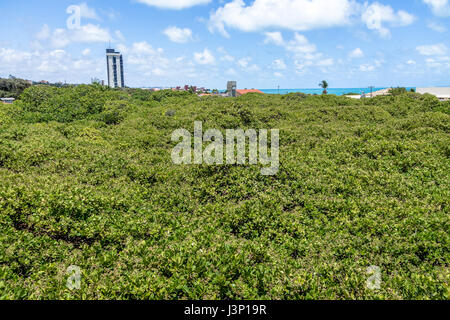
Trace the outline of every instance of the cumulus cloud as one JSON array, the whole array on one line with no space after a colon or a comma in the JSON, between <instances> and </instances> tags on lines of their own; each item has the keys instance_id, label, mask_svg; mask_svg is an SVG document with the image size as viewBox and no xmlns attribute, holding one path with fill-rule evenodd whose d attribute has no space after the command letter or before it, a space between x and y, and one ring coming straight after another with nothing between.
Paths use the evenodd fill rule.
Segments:
<instances>
[{"instance_id":1,"label":"cumulus cloud","mask_svg":"<svg viewBox=\"0 0 450 320\"><path fill-rule=\"evenodd\" d=\"M153 48L150 44L144 41L133 43L130 48L121 48L122 52L127 52L126 61L132 68L136 68L142 75L147 76L160 76L166 74L171 65L171 61L164 56L164 50L161 48Z\"/></svg>"},{"instance_id":2,"label":"cumulus cloud","mask_svg":"<svg viewBox=\"0 0 450 320\"><path fill-rule=\"evenodd\" d=\"M440 73L442 70L443 69L450 69L450 57L448 56L438 56L440 57L427 58L425 62L426 62L426 65L430 68L435 68L439 70Z\"/></svg>"},{"instance_id":3,"label":"cumulus cloud","mask_svg":"<svg viewBox=\"0 0 450 320\"><path fill-rule=\"evenodd\" d=\"M36 35L36 38L40 40L45 40L49 38L50 37L51 31L48 25L46 24L44 24L41 29Z\"/></svg>"},{"instance_id":4,"label":"cumulus cloud","mask_svg":"<svg viewBox=\"0 0 450 320\"><path fill-rule=\"evenodd\" d=\"M419 53L420 54L426 56L441 56L446 54L447 52L447 48L445 44L441 43L439 44L418 46L416 49Z\"/></svg>"},{"instance_id":5,"label":"cumulus cloud","mask_svg":"<svg viewBox=\"0 0 450 320\"><path fill-rule=\"evenodd\" d=\"M303 58L305 59L312 60L318 57L316 52L317 48L315 44L310 43L308 39L303 35L295 32L294 39L289 42L286 46L286 50L293 52L297 58Z\"/></svg>"},{"instance_id":6,"label":"cumulus cloud","mask_svg":"<svg viewBox=\"0 0 450 320\"><path fill-rule=\"evenodd\" d=\"M229 36L226 27L234 28L242 31L251 32L261 30L268 28L280 28L297 31L302 31L314 29L347 25L350 21L351 15L356 11L355 2L348 0L256 0L252 3L248 5L242 0L234 0L221 7L211 14L209 22L209 27L210 31L218 31L225 36Z\"/></svg>"},{"instance_id":7,"label":"cumulus cloud","mask_svg":"<svg viewBox=\"0 0 450 320\"><path fill-rule=\"evenodd\" d=\"M281 32L266 32L264 33L266 37L264 41L265 44L274 44L280 46L284 45L284 40L282 35Z\"/></svg>"},{"instance_id":8,"label":"cumulus cloud","mask_svg":"<svg viewBox=\"0 0 450 320\"><path fill-rule=\"evenodd\" d=\"M134 43L129 47L122 45L118 46L119 51L125 53L126 71L133 75L133 80L129 80L132 84L134 80L136 85L140 85L151 82L160 85L165 81L170 81L171 85L175 83L180 84L184 81L188 81L188 77L197 79L202 77L204 78L211 74L211 68L202 68L199 70L195 70L195 64L190 61L186 61L186 57L180 56L173 58L167 57L165 51L161 48L156 48L144 41ZM207 53L202 52L203 57L198 57L203 64L207 64L209 57Z\"/></svg>"},{"instance_id":9,"label":"cumulus cloud","mask_svg":"<svg viewBox=\"0 0 450 320\"><path fill-rule=\"evenodd\" d=\"M330 58L326 58L328 59L323 59L319 60L316 62L316 66L321 67L328 67L333 65L334 63L334 59Z\"/></svg>"},{"instance_id":10,"label":"cumulus cloud","mask_svg":"<svg viewBox=\"0 0 450 320\"><path fill-rule=\"evenodd\" d=\"M192 40L192 32L190 29L186 28L179 28L175 26L171 26L164 30L163 32L172 42L181 43L186 43L191 40Z\"/></svg>"},{"instance_id":11,"label":"cumulus cloud","mask_svg":"<svg viewBox=\"0 0 450 320\"><path fill-rule=\"evenodd\" d=\"M194 53L194 59L196 63L203 65L210 65L215 63L215 58L211 52L206 48L205 48L203 52L198 52Z\"/></svg>"},{"instance_id":12,"label":"cumulus cloud","mask_svg":"<svg viewBox=\"0 0 450 320\"><path fill-rule=\"evenodd\" d=\"M351 52L350 51L349 58L353 59L356 58L360 58L364 57L364 53L363 52L360 48L356 48L356 49Z\"/></svg>"},{"instance_id":13,"label":"cumulus cloud","mask_svg":"<svg viewBox=\"0 0 450 320\"><path fill-rule=\"evenodd\" d=\"M77 43L98 43L112 41L114 40L107 29L104 29L99 26L91 24L87 24L79 28L70 30L58 28L59 29L55 29L50 38L51 44L55 47L59 48L64 47L74 42Z\"/></svg>"},{"instance_id":14,"label":"cumulus cloud","mask_svg":"<svg viewBox=\"0 0 450 320\"><path fill-rule=\"evenodd\" d=\"M155 49L149 44L145 41L137 42L133 43L131 49L127 50L129 55L128 62L132 64L144 64L148 63L150 59L155 58L159 60L164 51L162 48Z\"/></svg>"},{"instance_id":15,"label":"cumulus cloud","mask_svg":"<svg viewBox=\"0 0 450 320\"><path fill-rule=\"evenodd\" d=\"M87 81L91 76L103 74L104 68L104 59L81 59L79 60L73 59L69 53L62 49L49 50L23 51L6 48L0 48L0 73L12 74L26 78L30 78L36 80L46 79L56 81L61 81L65 79L66 71L71 70L77 70L77 73L69 73L73 81Z\"/></svg>"},{"instance_id":16,"label":"cumulus cloud","mask_svg":"<svg viewBox=\"0 0 450 320\"><path fill-rule=\"evenodd\" d=\"M375 70L375 66L368 64L362 64L364 65L360 65L359 70L363 72L371 72Z\"/></svg>"},{"instance_id":17,"label":"cumulus cloud","mask_svg":"<svg viewBox=\"0 0 450 320\"><path fill-rule=\"evenodd\" d=\"M284 40L279 32L275 32L268 35L266 34L266 43L272 43L285 48L285 50L292 54L295 60L294 61L295 68L297 73L304 73L308 67L328 67L334 65L334 60L331 58L324 58L324 55L320 52L318 52L316 45L312 43L303 35L297 32L294 35L293 39L289 41ZM284 62L275 60L273 65L283 66Z\"/></svg>"},{"instance_id":18,"label":"cumulus cloud","mask_svg":"<svg viewBox=\"0 0 450 320\"><path fill-rule=\"evenodd\" d=\"M396 12L391 6L381 4L376 2L368 6L367 6L362 14L361 19L366 25L368 29L376 31L380 36L385 38L390 37L390 30L386 26L386 24L392 27L397 27L410 25L415 21L415 17L405 11L401 10Z\"/></svg>"},{"instance_id":19,"label":"cumulus cloud","mask_svg":"<svg viewBox=\"0 0 450 320\"><path fill-rule=\"evenodd\" d=\"M220 47L216 50L223 55L222 56L220 59L221 61L232 62L236 59L226 51L223 47Z\"/></svg>"},{"instance_id":20,"label":"cumulus cloud","mask_svg":"<svg viewBox=\"0 0 450 320\"><path fill-rule=\"evenodd\" d=\"M80 11L81 17L89 19L100 20L100 18L97 13L95 9L90 7L89 7L85 2L78 5L80 9Z\"/></svg>"},{"instance_id":21,"label":"cumulus cloud","mask_svg":"<svg viewBox=\"0 0 450 320\"><path fill-rule=\"evenodd\" d=\"M36 56L36 53L33 53L15 50L16 49L5 48L1 48L0 51L0 61L2 62L1 66L6 67L6 65L9 65L19 63L25 63L29 60L34 56Z\"/></svg>"},{"instance_id":22,"label":"cumulus cloud","mask_svg":"<svg viewBox=\"0 0 450 320\"><path fill-rule=\"evenodd\" d=\"M211 2L211 0L137 0L138 2L151 6L158 7L156 8L168 9L177 10L189 8L198 5L202 5L207 4Z\"/></svg>"},{"instance_id":23,"label":"cumulus cloud","mask_svg":"<svg viewBox=\"0 0 450 320\"><path fill-rule=\"evenodd\" d=\"M251 64L252 58L250 57L246 57L242 58L237 61L237 65L241 67L244 71L249 72L256 72L261 70L260 67L255 64Z\"/></svg>"},{"instance_id":24,"label":"cumulus cloud","mask_svg":"<svg viewBox=\"0 0 450 320\"><path fill-rule=\"evenodd\" d=\"M423 0L423 2L429 6L434 14L438 16L445 17L449 17L450 15L450 1L448 0Z\"/></svg>"},{"instance_id":25,"label":"cumulus cloud","mask_svg":"<svg viewBox=\"0 0 450 320\"><path fill-rule=\"evenodd\" d=\"M246 58L239 59L237 63L238 63L239 66L243 68L247 68L251 59L250 57L244 57Z\"/></svg>"}]
</instances>

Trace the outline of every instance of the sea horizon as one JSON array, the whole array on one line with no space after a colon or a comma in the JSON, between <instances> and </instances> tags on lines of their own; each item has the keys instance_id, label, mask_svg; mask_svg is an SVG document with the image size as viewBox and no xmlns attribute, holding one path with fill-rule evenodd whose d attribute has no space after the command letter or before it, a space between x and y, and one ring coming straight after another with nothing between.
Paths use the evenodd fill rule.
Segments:
<instances>
[{"instance_id":1,"label":"sea horizon","mask_svg":"<svg viewBox=\"0 0 450 320\"><path fill-rule=\"evenodd\" d=\"M291 93L319 94L323 93L323 88L310 88L288 89L283 89L257 89L266 94L278 94L285 95ZM366 93L366 94L371 92L371 89L366 87L367 88L328 88L327 90L328 94L334 94L339 96L348 94L353 93L361 94ZM386 86L388 87L376 87L372 88L372 92L386 89L392 87ZM405 87L408 91L412 89L416 90L416 87Z\"/></svg>"},{"instance_id":2,"label":"sea horizon","mask_svg":"<svg viewBox=\"0 0 450 320\"><path fill-rule=\"evenodd\" d=\"M277 89L278 88L272 89L262 89L256 88L266 94L276 94L285 95L291 93L296 93L315 94L319 95L323 93L323 88L303 88L281 89L283 88ZM328 94L334 94L340 96L353 93L358 94L366 93L367 94L371 92L371 89L366 87L367 88L328 88L327 90ZM377 91L387 89L392 87L387 86L385 87L376 87L372 88L372 93ZM417 87L404 87L409 91L412 89L416 90ZM226 88L218 91L222 93L226 92ZM254 88L244 88L247 89L256 89Z\"/></svg>"}]
</instances>

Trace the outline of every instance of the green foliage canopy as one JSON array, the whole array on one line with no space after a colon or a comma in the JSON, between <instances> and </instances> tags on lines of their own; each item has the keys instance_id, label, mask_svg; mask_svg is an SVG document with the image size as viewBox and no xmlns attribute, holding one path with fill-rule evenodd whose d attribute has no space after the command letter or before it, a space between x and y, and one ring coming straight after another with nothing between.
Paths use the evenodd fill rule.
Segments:
<instances>
[{"instance_id":1,"label":"green foliage canopy","mask_svg":"<svg viewBox=\"0 0 450 320\"><path fill-rule=\"evenodd\" d=\"M17 103L0 108L0 298L5 299L448 299L450 169L449 164L450 105L429 95L407 94L378 97L361 101L338 96L276 95L247 95L237 98L205 97L169 91L154 93L130 89L114 90L97 86L54 88L37 86L26 90ZM274 177L261 176L259 166L177 166L171 162L171 134L175 129L184 128L192 132L194 121L202 121L204 129L255 128L280 129L280 172ZM368 290L366 268L372 265L380 266L382 281L380 290ZM80 290L69 290L66 286L69 265L78 265L82 271Z\"/></svg>"}]
</instances>

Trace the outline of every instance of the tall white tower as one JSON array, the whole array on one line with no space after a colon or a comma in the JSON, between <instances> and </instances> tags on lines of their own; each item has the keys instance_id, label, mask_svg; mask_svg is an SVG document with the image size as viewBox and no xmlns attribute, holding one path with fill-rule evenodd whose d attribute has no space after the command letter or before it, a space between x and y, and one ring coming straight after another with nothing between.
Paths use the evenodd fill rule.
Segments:
<instances>
[{"instance_id":1,"label":"tall white tower","mask_svg":"<svg viewBox=\"0 0 450 320\"><path fill-rule=\"evenodd\" d=\"M124 78L123 62L123 58L120 52L117 52L113 49L107 49L106 52L107 63L108 81L108 85L112 88L121 88L125 87Z\"/></svg>"}]
</instances>

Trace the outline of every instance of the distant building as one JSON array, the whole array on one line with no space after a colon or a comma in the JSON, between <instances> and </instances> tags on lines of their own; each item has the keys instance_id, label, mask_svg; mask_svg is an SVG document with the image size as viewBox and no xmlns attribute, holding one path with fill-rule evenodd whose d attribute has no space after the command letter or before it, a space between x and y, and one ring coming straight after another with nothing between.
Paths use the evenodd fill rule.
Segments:
<instances>
[{"instance_id":1,"label":"distant building","mask_svg":"<svg viewBox=\"0 0 450 320\"><path fill-rule=\"evenodd\" d=\"M237 96L241 96L248 93L256 93L265 94L261 91L256 89L244 89L242 90L236 90Z\"/></svg>"},{"instance_id":2,"label":"distant building","mask_svg":"<svg viewBox=\"0 0 450 320\"><path fill-rule=\"evenodd\" d=\"M108 81L108 85L112 88L121 88L125 87L124 79L123 58L121 53L117 52L113 49L107 49L106 52L107 63Z\"/></svg>"},{"instance_id":3,"label":"distant building","mask_svg":"<svg viewBox=\"0 0 450 320\"><path fill-rule=\"evenodd\" d=\"M235 81L228 81L227 86L227 92L229 97L236 97L237 82Z\"/></svg>"},{"instance_id":4,"label":"distant building","mask_svg":"<svg viewBox=\"0 0 450 320\"><path fill-rule=\"evenodd\" d=\"M421 94L425 94L427 93L436 96L439 100L444 101L449 101L450 99L450 87L431 87L429 88L418 88L417 87L416 92Z\"/></svg>"},{"instance_id":5,"label":"distant building","mask_svg":"<svg viewBox=\"0 0 450 320\"><path fill-rule=\"evenodd\" d=\"M11 104L16 100L13 98L0 98L1 102L7 104Z\"/></svg>"}]
</instances>

